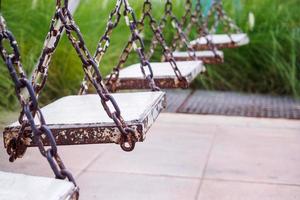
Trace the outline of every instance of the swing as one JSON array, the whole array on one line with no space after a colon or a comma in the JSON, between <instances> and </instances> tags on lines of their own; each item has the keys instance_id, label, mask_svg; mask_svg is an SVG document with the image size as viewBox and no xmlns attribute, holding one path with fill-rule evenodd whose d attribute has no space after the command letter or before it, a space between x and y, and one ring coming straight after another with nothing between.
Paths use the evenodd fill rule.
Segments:
<instances>
[{"instance_id":1,"label":"swing","mask_svg":"<svg viewBox=\"0 0 300 200\"><path fill-rule=\"evenodd\" d=\"M215 15L214 23L208 36L207 36L210 41L219 49L230 48L236 48L249 44L250 40L246 33L242 33L240 29L234 22L226 13L223 7L222 1L220 0L215 0L212 5L208 14L204 27L208 27L209 20L212 15ZM198 39L191 41L191 44L195 49L200 50L206 49L208 48L207 43L207 39L201 35ZM221 21L224 23L225 27L224 33L222 34L216 34L217 29Z\"/></svg>"},{"instance_id":2,"label":"swing","mask_svg":"<svg viewBox=\"0 0 300 200\"><path fill-rule=\"evenodd\" d=\"M34 142L39 148L40 152L47 160L57 179L68 179L70 183L64 182L54 182L49 179L41 180L40 184L44 184L49 185L54 184L59 186L60 191L49 195L65 195L70 199L78 199L79 195L79 189L70 171L68 171L58 153L57 147L51 131L47 125L43 114L39 107L36 94L32 85L27 78L20 59L20 53L17 42L11 32L7 30L4 18L0 15L0 53L2 58L6 65L12 80L15 85L16 93L17 96L22 108L21 115L19 119L21 126L20 130L10 137L8 143L5 144L6 150L10 157L9 159L12 163L16 159L22 157L25 153L27 148L26 141L29 138L24 135L25 129L31 128ZM14 195L14 199L20 199L24 199L24 196L21 198L17 195L13 193L5 194L11 190L17 190L19 194L24 192L18 183L22 184L26 180L26 186L29 190L28 184L37 181L33 177L18 175L14 175L0 172L1 188L9 186L9 189L0 192L0 199L7 199L9 195ZM49 148L45 148L41 138L48 141L50 146ZM37 114L40 124L38 127L34 117ZM26 98L23 91L27 92L30 97ZM5 41L10 47L6 48L4 45ZM6 197L1 198L2 194Z\"/></svg>"},{"instance_id":3,"label":"swing","mask_svg":"<svg viewBox=\"0 0 300 200\"><path fill-rule=\"evenodd\" d=\"M191 0L186 0L185 5L185 13L182 18L181 23L182 27L186 26L186 28L185 33L187 37L189 36L193 27L195 27L198 32L205 29L202 22L203 18L201 10L201 1L197 0L195 8L193 12L192 13L193 7L193 5ZM195 54L198 59L202 60L204 64L219 64L224 62L224 55L222 51L217 50L214 44L206 37L204 37L208 47L207 50L195 51ZM193 59L189 56L188 52L182 51L175 51L174 53L174 57L176 61L186 61L191 60ZM182 41L180 41L180 37L175 37L172 43L174 44L178 44L179 42L179 50L182 46Z\"/></svg>"},{"instance_id":4,"label":"swing","mask_svg":"<svg viewBox=\"0 0 300 200\"><path fill-rule=\"evenodd\" d=\"M57 179L67 179L73 183L75 194L74 200L78 198L78 187L72 175L66 168L58 154L57 145L99 144L100 143L114 143L119 144L124 151L133 151L136 142L141 142L145 139L145 135L161 111L165 106L165 93L160 91L154 82L152 77L148 76L149 85L153 92L125 93L111 95L105 87L96 62L89 53L81 33L74 20L68 8L68 0L58 0L56 4L56 10L51 22L50 29L46 38L45 44L35 71L32 77L32 81L28 80L21 63L19 49L16 41L12 33L7 30L4 20L1 15L0 28L0 53L8 69L16 88L16 93L22 108L22 110L18 121L6 127L3 134L4 138L4 145L10 157L11 162L21 157L25 154L27 147L34 146L38 146L41 153L48 161ZM70 96L64 97L40 109L38 103L38 98L45 85L50 61L64 30L67 36L82 62L84 71L86 76L96 89L98 95L86 95ZM126 5L124 10L133 12L126 0L117 0L117 6L121 6L124 1ZM9 42L11 49L7 49L4 45L5 41ZM29 96L24 95L23 90L26 90ZM133 29L132 34L137 33ZM45 146L50 146L47 150ZM152 66L148 66L150 70Z\"/></svg>"},{"instance_id":5,"label":"swing","mask_svg":"<svg viewBox=\"0 0 300 200\"><path fill-rule=\"evenodd\" d=\"M187 88L192 81L198 76L198 74L205 71L205 69L201 62L190 61L186 62L176 62L178 70L180 71L182 76L184 79L179 80L175 74L172 68L168 62L151 62L155 82L159 87L164 88ZM137 69L139 68L139 64L134 64L121 70L119 75L118 88L121 89L144 89L146 84L144 79L141 73L137 73Z\"/></svg>"},{"instance_id":6,"label":"swing","mask_svg":"<svg viewBox=\"0 0 300 200\"><path fill-rule=\"evenodd\" d=\"M75 200L77 197L73 195L77 193L76 192L72 183L67 182L50 178L42 177L31 176L19 174L10 173L2 172L0 170L0 183L1 187L0 192L0 199L5 200L13 200L11 199L20 200L39 200L43 199L54 200Z\"/></svg>"},{"instance_id":7,"label":"swing","mask_svg":"<svg viewBox=\"0 0 300 200\"><path fill-rule=\"evenodd\" d=\"M165 106L165 93L156 90L158 89L153 82L152 77L148 77L147 81L150 82L153 92L125 93L110 95L103 84L101 75L94 61L85 45L81 34L67 8L67 2L65 7L61 7L63 11L57 10L53 21L62 20L62 28L59 29L60 33L65 29L68 37L82 61L85 74L95 87L98 95L89 95L84 96L80 95L64 97L41 109L58 145L98 144L99 143L114 143L121 144L122 149L128 151L133 150L135 142L140 142L144 141L146 132L151 126L160 112ZM33 81L36 95L39 96L41 91L45 84L48 65L55 48L54 47L49 54L49 45L55 44L56 47L60 39L59 34L55 36L51 35L55 31L50 29L47 39L46 45L37 68L33 76ZM13 137L19 132L21 127L17 122L5 128L4 133L4 141L6 148ZM28 139L26 145L31 146L35 146L34 139ZM117 7L121 7L123 0L117 0ZM36 80L40 79L43 76L42 84L38 84ZM132 11L126 1L126 9ZM32 130L24 129L25 135ZM129 144L125 141L129 139L131 144ZM96 98L99 95L102 101ZM75 33L79 39L72 35ZM147 66L150 70L152 66ZM99 104L101 101L103 108ZM51 28L54 27L52 22ZM127 139L123 137L127 135ZM93 73L95 77L91 76ZM121 117L121 111L123 112ZM124 146L129 145L129 147Z\"/></svg>"},{"instance_id":8,"label":"swing","mask_svg":"<svg viewBox=\"0 0 300 200\"><path fill-rule=\"evenodd\" d=\"M164 58L164 62L154 62L148 63L152 69L146 68L147 73L153 74L156 85L161 88L187 88L190 84L196 77L200 73L204 71L205 69L201 61L175 62L172 52L167 45L162 33L161 28L163 26L157 26L157 24L151 13L152 9L152 5L150 0L145 0L143 6L142 18L138 21L137 25L139 28L139 32L143 32L146 16L151 20L149 25L154 35L156 42L160 44L163 49ZM147 85L145 79L142 74L138 72L139 64L134 64L127 67L123 68L124 63L126 62L131 51L136 48L132 41L135 38L131 38L128 42L121 55L119 62L112 72L107 78L106 84L110 89L111 91L115 91L118 89L145 89ZM151 46L150 52L147 56L147 60L151 58L154 52L155 46ZM144 44L142 44L142 49L144 49Z\"/></svg>"}]
</instances>

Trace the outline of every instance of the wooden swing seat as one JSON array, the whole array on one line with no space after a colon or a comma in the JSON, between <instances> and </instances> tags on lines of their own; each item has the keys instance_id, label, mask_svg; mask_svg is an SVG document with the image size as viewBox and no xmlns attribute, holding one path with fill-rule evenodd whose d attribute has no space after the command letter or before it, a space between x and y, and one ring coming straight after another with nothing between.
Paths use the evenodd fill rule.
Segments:
<instances>
[{"instance_id":1,"label":"wooden swing seat","mask_svg":"<svg viewBox=\"0 0 300 200\"><path fill-rule=\"evenodd\" d=\"M216 58L216 57L212 51L208 51L209 50L205 51L196 51L195 53L197 58L203 62L205 64L219 64L224 62L224 55L222 51L216 51L216 52L219 57L220 58ZM184 51L176 51L172 53L176 61L189 61L193 59L193 58L190 57L188 52Z\"/></svg>"},{"instance_id":2,"label":"wooden swing seat","mask_svg":"<svg viewBox=\"0 0 300 200\"><path fill-rule=\"evenodd\" d=\"M98 95L84 95L82 96L70 96L64 97L42 108L45 119L55 138L57 145L72 145L87 144L110 143L120 143L121 134L114 122L107 115L103 108ZM164 92L138 92L134 93L124 93L112 94L119 106L122 113L121 114L128 126L136 130L135 136L138 142L144 141L147 131L151 126L162 110L166 105ZM20 127L18 122L6 127L3 134L4 138L5 147L12 138L17 136L17 133ZM29 136L26 141L26 145L30 146L34 146L33 139L31 135L31 130L28 128L24 133ZM112 105L109 105L110 109L113 111ZM37 119L35 123L39 123ZM47 145L46 141L43 142Z\"/></svg>"},{"instance_id":3,"label":"wooden swing seat","mask_svg":"<svg viewBox=\"0 0 300 200\"><path fill-rule=\"evenodd\" d=\"M44 199L51 200L71 200L75 199L76 194L75 193L75 186L70 182L51 178L31 176L19 174L9 173L0 171L0 200L40 200Z\"/></svg>"},{"instance_id":4,"label":"wooden swing seat","mask_svg":"<svg viewBox=\"0 0 300 200\"><path fill-rule=\"evenodd\" d=\"M154 80L157 86L161 88L188 88L190 84L197 76L200 72L206 71L202 61L184 61L182 62L177 62L177 66L181 73L184 78L184 81L179 81L175 74L175 73L169 62L154 62L150 63L153 71L154 76ZM134 64L120 70L119 79L117 85L117 89L146 89L149 87L148 84L140 70L140 64Z\"/></svg>"},{"instance_id":5,"label":"wooden swing seat","mask_svg":"<svg viewBox=\"0 0 300 200\"><path fill-rule=\"evenodd\" d=\"M214 34L206 36L207 38L211 40L214 45L219 49L230 48L236 48L245 45L247 45L250 41L249 37L245 33L241 33L239 34L230 34L230 36L227 34ZM208 50L209 48L208 44L207 46L207 41L205 37L201 37L197 39L190 42L191 45L197 50Z\"/></svg>"}]
</instances>

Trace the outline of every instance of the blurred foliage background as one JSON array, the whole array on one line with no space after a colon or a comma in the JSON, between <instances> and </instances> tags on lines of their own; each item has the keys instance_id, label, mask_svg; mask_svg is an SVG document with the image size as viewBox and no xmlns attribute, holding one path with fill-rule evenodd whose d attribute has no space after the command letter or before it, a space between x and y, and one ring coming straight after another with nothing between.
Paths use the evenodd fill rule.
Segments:
<instances>
[{"instance_id":1,"label":"blurred foliage background","mask_svg":"<svg viewBox=\"0 0 300 200\"><path fill-rule=\"evenodd\" d=\"M300 93L300 30L299 0L251 0L233 0L224 2L226 11L250 37L251 41L249 45L236 49L225 49L225 63L217 66L209 66L206 74L201 76L194 82L192 87L213 90L225 90L255 93L265 93L277 95L287 95L299 97ZM2 13L6 19L9 28L17 38L21 50L22 60L28 74L31 74L40 53L49 25L52 15L55 9L54 0L2 0ZM44 104L65 95L76 94L79 88L83 75L81 63L66 37L63 38L53 58L51 65L48 83L41 97L41 102ZM114 7L115 1L103 0L82 0L74 16L83 34L92 55L95 50L100 37L104 32L109 13ZM101 71L104 75L108 73L116 63L121 52L129 37L129 31L123 19L113 34L110 47L100 66ZM13 86L6 69L1 60L0 65L0 111L17 109L17 104ZM153 0L153 11L155 18L159 19L163 11L163 0ZM184 0L174 0L174 10L179 18L183 13ZM139 17L143 1L130 0L131 4ZM255 27L251 31L249 23L249 13L253 13L255 17ZM151 35L147 28L144 34L145 43L149 45ZM127 64L138 62L136 55L132 55ZM161 55L158 51L153 60L159 59ZM172 37L170 33L165 35L170 42Z\"/></svg>"}]
</instances>

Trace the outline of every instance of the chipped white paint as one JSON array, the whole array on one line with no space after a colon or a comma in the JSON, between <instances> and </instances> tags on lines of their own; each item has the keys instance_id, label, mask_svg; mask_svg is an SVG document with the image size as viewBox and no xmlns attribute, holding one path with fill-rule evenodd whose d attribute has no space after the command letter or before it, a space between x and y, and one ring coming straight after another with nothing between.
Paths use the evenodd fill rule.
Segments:
<instances>
[{"instance_id":1,"label":"chipped white paint","mask_svg":"<svg viewBox=\"0 0 300 200\"><path fill-rule=\"evenodd\" d=\"M232 43L232 39L233 40L236 46L242 46L248 44L250 41L247 35L247 34L242 33L240 34L230 34L230 38L228 34L219 34L207 35L209 36L199 38L190 42L191 45L206 45L207 43L207 38L212 41L213 44L220 45L228 44Z\"/></svg>"},{"instance_id":2,"label":"chipped white paint","mask_svg":"<svg viewBox=\"0 0 300 200\"><path fill-rule=\"evenodd\" d=\"M82 144L105 143L119 143L121 136L120 132L113 121L107 115L103 108L98 95L86 95L82 96L70 96L62 98L41 109L49 127L52 131L58 144ZM138 92L136 93L126 93L112 94L121 109L122 115L127 124L128 125L135 130L135 136L139 142L143 142L147 131L152 125L165 106L165 92ZM15 123L6 128L4 132L4 142L6 147L10 140L16 136L20 127L17 121ZM113 111L111 104L110 106L111 110ZM37 124L39 120L35 119ZM31 142L33 140L27 140Z\"/></svg>"},{"instance_id":3,"label":"chipped white paint","mask_svg":"<svg viewBox=\"0 0 300 200\"><path fill-rule=\"evenodd\" d=\"M0 171L0 200L40 200L44 199L51 200L69 200L74 191L75 188L73 184L67 181L58 180L53 178L38 177L19 174L8 173Z\"/></svg>"},{"instance_id":4,"label":"chipped white paint","mask_svg":"<svg viewBox=\"0 0 300 200\"><path fill-rule=\"evenodd\" d=\"M76 126L81 127L82 125L103 124L110 125L114 126L113 120L107 116L106 112L103 108L100 100L98 95L83 95L81 96L70 96L64 97L42 108L43 113L46 121L49 126L55 126L61 128L69 125L72 127ZM133 123L142 121L151 110L156 103L163 97L164 93L162 92L138 92L136 93L124 93L112 94L119 106L123 117L126 122ZM16 122L9 126L17 126L20 124ZM112 105L109 105L110 109L113 111ZM36 117L36 122L38 125L38 121Z\"/></svg>"}]
</instances>

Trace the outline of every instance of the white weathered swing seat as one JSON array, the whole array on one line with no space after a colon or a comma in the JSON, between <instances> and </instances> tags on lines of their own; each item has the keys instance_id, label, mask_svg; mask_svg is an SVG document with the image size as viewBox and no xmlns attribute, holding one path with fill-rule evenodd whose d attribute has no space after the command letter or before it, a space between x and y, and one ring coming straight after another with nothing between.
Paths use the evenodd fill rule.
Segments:
<instances>
[{"instance_id":1,"label":"white weathered swing seat","mask_svg":"<svg viewBox=\"0 0 300 200\"><path fill-rule=\"evenodd\" d=\"M52 132L58 145L94 144L103 143L119 143L121 138L121 134L117 127L111 118L109 118L103 108L98 95L85 95L81 96L70 96L64 97L42 108L43 113L48 126ZM166 105L164 92L137 92L135 93L124 93L112 94L119 106L122 113L121 114L128 126L135 130L135 136L138 142L144 141L146 133L165 106ZM20 127L17 122L4 129L4 142L6 146L11 139L16 136ZM26 140L26 145L31 146L35 146L31 136ZM109 105L110 109L113 109L112 105ZM37 119L35 123L39 123ZM47 141L43 141L46 145ZM30 129L25 131L30 132Z\"/></svg>"},{"instance_id":2,"label":"white weathered swing seat","mask_svg":"<svg viewBox=\"0 0 300 200\"><path fill-rule=\"evenodd\" d=\"M51 178L31 176L19 174L3 172L0 171L0 199L3 200L47 200L72 200L72 196L74 196L76 189L74 185L70 182Z\"/></svg>"},{"instance_id":3,"label":"white weathered swing seat","mask_svg":"<svg viewBox=\"0 0 300 200\"><path fill-rule=\"evenodd\" d=\"M219 59L217 58L216 57L213 51L205 50L207 51L196 51L195 53L196 57L200 60L205 64L216 64L223 63L224 61L224 55L222 51L216 51L216 53L219 57ZM174 59L177 61L189 61L193 59L189 56L189 52L185 51L176 51L174 52L173 53Z\"/></svg>"},{"instance_id":4,"label":"white weathered swing seat","mask_svg":"<svg viewBox=\"0 0 300 200\"><path fill-rule=\"evenodd\" d=\"M236 48L241 46L246 45L250 42L250 40L247 34L243 33L239 33L241 34L230 34L230 36L227 34L215 34L209 35L205 37L201 37L197 39L190 42L190 43L195 49L199 50L208 48L207 41L207 37L218 49L229 48Z\"/></svg>"},{"instance_id":5,"label":"white weathered swing seat","mask_svg":"<svg viewBox=\"0 0 300 200\"><path fill-rule=\"evenodd\" d=\"M161 88L187 88L190 84L197 76L201 72L205 71L205 67L202 61L184 61L180 62L176 62L179 70L184 78L184 81L179 81L177 77L174 72L174 71L169 62L151 62L150 64L152 68L154 76L154 80L157 86ZM148 84L143 75L140 71L140 64L134 64L120 70L119 79L117 86L118 89L144 89L148 88ZM146 68L146 72L148 72Z\"/></svg>"}]
</instances>

